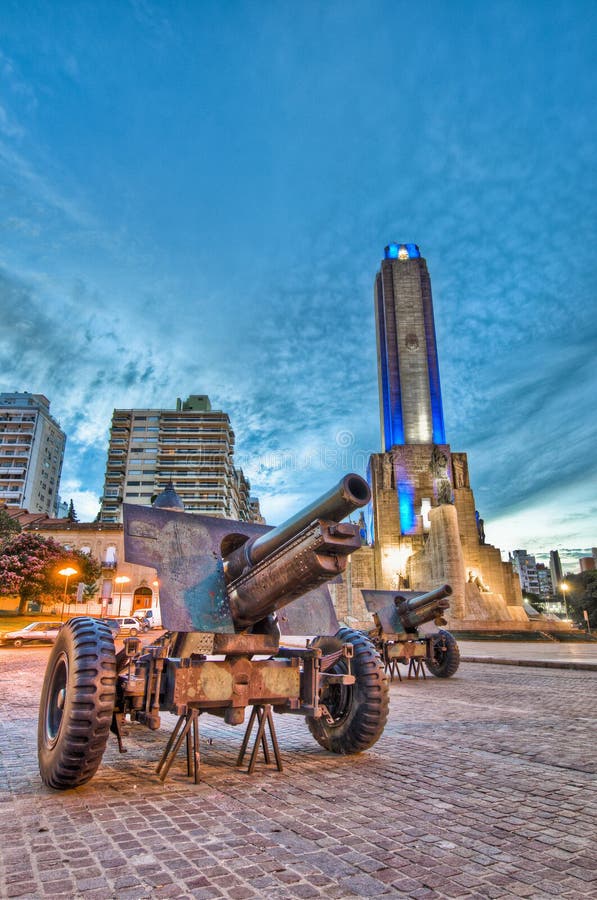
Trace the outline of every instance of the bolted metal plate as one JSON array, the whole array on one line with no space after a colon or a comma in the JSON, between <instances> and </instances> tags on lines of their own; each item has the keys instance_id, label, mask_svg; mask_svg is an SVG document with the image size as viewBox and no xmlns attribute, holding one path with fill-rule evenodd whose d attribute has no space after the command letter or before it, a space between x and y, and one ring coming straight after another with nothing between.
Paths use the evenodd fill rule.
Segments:
<instances>
[{"instance_id":1,"label":"bolted metal plate","mask_svg":"<svg viewBox=\"0 0 597 900\"><path fill-rule=\"evenodd\" d=\"M286 635L309 636L325 634L335 634L340 627L327 585L322 585L290 603L277 613L278 622L281 634Z\"/></svg>"}]
</instances>

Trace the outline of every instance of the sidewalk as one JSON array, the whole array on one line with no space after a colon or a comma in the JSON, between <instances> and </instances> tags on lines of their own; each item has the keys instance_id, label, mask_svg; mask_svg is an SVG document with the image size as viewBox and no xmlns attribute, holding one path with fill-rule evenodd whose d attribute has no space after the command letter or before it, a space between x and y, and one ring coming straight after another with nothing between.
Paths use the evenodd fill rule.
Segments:
<instances>
[{"instance_id":1,"label":"sidewalk","mask_svg":"<svg viewBox=\"0 0 597 900\"><path fill-rule=\"evenodd\" d=\"M504 665L519 665L523 666L597 671L597 643L564 643L549 641L542 642L504 641L476 641L464 640L458 641L462 662L489 663Z\"/></svg>"}]
</instances>

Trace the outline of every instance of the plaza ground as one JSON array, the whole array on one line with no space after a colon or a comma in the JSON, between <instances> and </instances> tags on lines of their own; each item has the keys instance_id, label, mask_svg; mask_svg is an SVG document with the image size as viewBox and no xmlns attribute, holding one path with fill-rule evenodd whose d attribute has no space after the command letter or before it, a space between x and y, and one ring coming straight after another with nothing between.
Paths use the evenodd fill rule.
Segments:
<instances>
[{"instance_id":1,"label":"plaza ground","mask_svg":"<svg viewBox=\"0 0 597 900\"><path fill-rule=\"evenodd\" d=\"M391 686L391 713L384 735L371 751L355 757L337 757L322 750L312 739L302 718L275 717L285 769L281 774L259 763L253 777L233 766L244 732L206 716L201 721L202 783L196 787L185 775L182 758L164 786L153 772L174 720L166 715L157 734L135 725L126 729L127 754L120 755L112 735L99 773L86 787L60 794L42 786L36 764L36 709L49 648L0 649L0 897L160 898L165 897L230 898L461 897L593 897L597 895L597 731L595 707L597 672L463 662L455 678L402 681ZM522 653L520 645L508 645L509 656ZM556 649L574 655L576 647ZM474 644L475 654L489 648ZM595 644L589 658L597 662Z\"/></svg>"}]
</instances>

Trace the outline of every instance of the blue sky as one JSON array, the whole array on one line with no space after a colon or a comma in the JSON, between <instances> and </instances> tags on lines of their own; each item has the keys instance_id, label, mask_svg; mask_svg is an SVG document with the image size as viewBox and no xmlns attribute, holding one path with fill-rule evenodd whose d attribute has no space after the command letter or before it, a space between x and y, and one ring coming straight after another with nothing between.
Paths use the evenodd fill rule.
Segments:
<instances>
[{"instance_id":1,"label":"blue sky","mask_svg":"<svg viewBox=\"0 0 597 900\"><path fill-rule=\"evenodd\" d=\"M595 450L597 242L597 8L593 2L283 2L194 2L4 3L0 36L0 389L44 392L69 437L61 492L83 515L94 516L102 486L110 418L113 407L173 407L176 397L205 392L232 417L238 457L270 521L276 522L333 482L346 467L363 471L367 456L380 448L372 284L385 244L392 240L417 242L427 260L433 287L447 435L453 449L467 451L475 494L489 540L504 549L561 550L570 558L597 544L597 464Z\"/></svg>"}]
</instances>

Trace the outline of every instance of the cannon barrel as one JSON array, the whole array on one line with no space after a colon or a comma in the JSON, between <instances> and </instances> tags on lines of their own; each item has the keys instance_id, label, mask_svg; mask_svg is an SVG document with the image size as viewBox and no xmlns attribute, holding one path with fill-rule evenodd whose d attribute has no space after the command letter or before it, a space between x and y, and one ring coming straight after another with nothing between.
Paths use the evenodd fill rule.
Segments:
<instances>
[{"instance_id":1,"label":"cannon barrel","mask_svg":"<svg viewBox=\"0 0 597 900\"><path fill-rule=\"evenodd\" d=\"M232 616L236 628L244 628L259 621L302 595L344 572L348 555L357 550L361 544L358 526L338 521L351 512L367 503L370 497L369 486L360 476L352 474L342 479L337 486L283 524L252 541L247 541L224 558L224 568Z\"/></svg>"},{"instance_id":2,"label":"cannon barrel","mask_svg":"<svg viewBox=\"0 0 597 900\"><path fill-rule=\"evenodd\" d=\"M368 503L371 496L370 488L366 481L357 474L352 473L343 477L337 485L282 524L253 540L248 541L229 554L224 561L224 567L226 578L229 583L273 553L315 521L319 519L335 522L339 522L352 512Z\"/></svg>"},{"instance_id":3,"label":"cannon barrel","mask_svg":"<svg viewBox=\"0 0 597 900\"><path fill-rule=\"evenodd\" d=\"M433 619L442 611L450 607L448 598L453 592L450 584L445 584L418 597L407 599L396 597L396 606L399 617L406 630L413 629L424 623Z\"/></svg>"}]
</instances>

